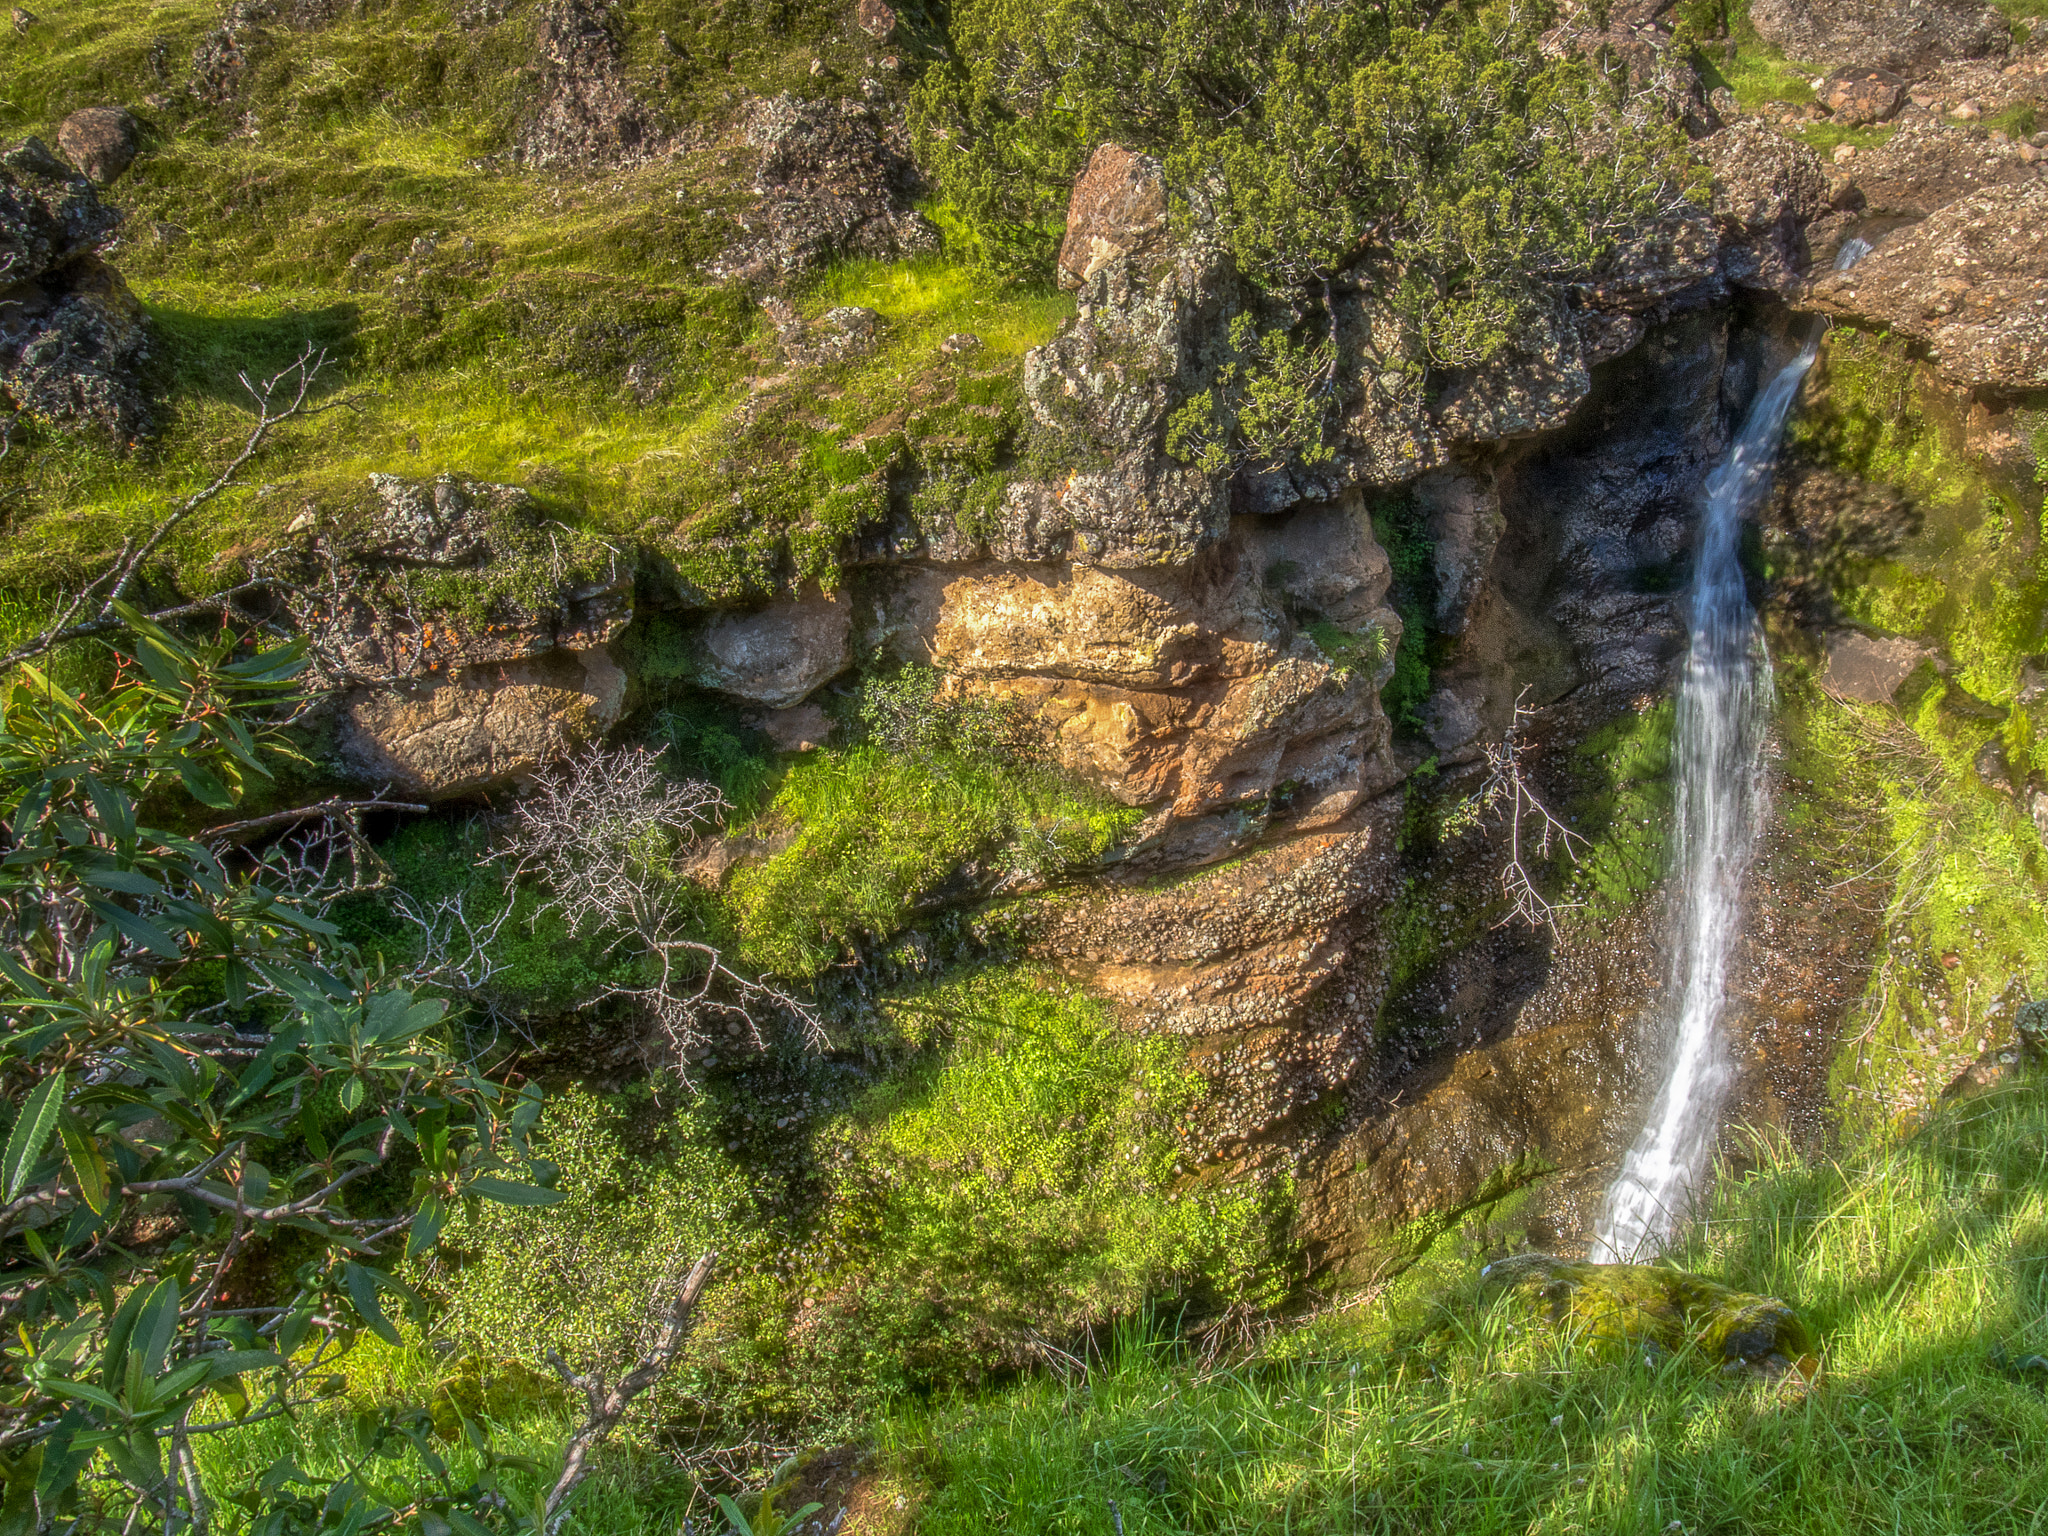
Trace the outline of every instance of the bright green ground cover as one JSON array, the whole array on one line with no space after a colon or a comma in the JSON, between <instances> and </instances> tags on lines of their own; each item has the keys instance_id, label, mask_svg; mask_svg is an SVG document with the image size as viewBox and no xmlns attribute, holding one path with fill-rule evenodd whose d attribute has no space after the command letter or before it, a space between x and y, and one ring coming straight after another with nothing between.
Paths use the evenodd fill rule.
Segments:
<instances>
[{"instance_id":1,"label":"bright green ground cover","mask_svg":"<svg viewBox=\"0 0 2048 1536\"><path fill-rule=\"evenodd\" d=\"M1000 1398L945 1404L889 1424L883 1444L926 1490L918 1530L1051 1532L1230 1532L1942 1532L2035 1531L2048 1493L2048 1467L2036 1453L2048 1416L2035 1373L2002 1369L2047 1345L2048 1101L2038 1083L1961 1109L1912 1142L1846 1165L1769 1150L1756 1174L1723 1182L1711 1218L1688 1235L1677 1261L1739 1287L1795 1298L1822 1338L1822 1382L1804 1397L1688 1359L1604 1361L1480 1307L1470 1260L1419 1285L1410 1299L1281 1335L1248 1364L1205 1368L1167 1349L1127 1348L1115 1364L1074 1385L1044 1379Z\"/></svg>"},{"instance_id":2,"label":"bright green ground cover","mask_svg":"<svg viewBox=\"0 0 2048 1536\"><path fill-rule=\"evenodd\" d=\"M1480 1304L1474 1256L1449 1238L1401 1289L1276 1333L1250 1355L1207 1361L1135 1329L1084 1376L1042 1374L1010 1387L907 1403L864 1421L878 1448L881 1485L904 1496L917 1531L1125 1532L1590 1532L1811 1533L2034 1532L2048 1503L2048 1405L2033 1358L2048 1350L2048 1098L2038 1075L1950 1110L1910 1140L1839 1160L1762 1147L1753 1173L1723 1176L1708 1218L1685 1234L1674 1259L1691 1272L1795 1301L1820 1340L1821 1378L1805 1395L1680 1354L1654 1364L1580 1349ZM508 1447L545 1448L563 1412L529 1372L365 1347L345 1368L349 1395L374 1396L441 1380L444 1417L459 1404ZM607 1455L575 1530L668 1532L694 1490L636 1435ZM347 1395L300 1430L307 1466L339 1465L352 1424ZM278 1431L266 1427L212 1453L253 1467ZM457 1441L446 1452L457 1465L477 1458Z\"/></svg>"},{"instance_id":3,"label":"bright green ground cover","mask_svg":"<svg viewBox=\"0 0 2048 1536\"><path fill-rule=\"evenodd\" d=\"M129 456L33 433L0 466L0 487L26 498L0 566L0 586L35 589L75 579L230 453L249 423L236 372L272 373L311 340L336 352L335 383L367 393L360 410L282 440L264 461L265 492L227 500L188 526L167 552L167 574L188 590L219 586L307 505L359 494L367 473L461 473L532 486L564 521L637 542L678 577L723 596L836 572L844 539L885 506L888 472L961 465L985 475L1006 458L1016 426L1016 363L1071 310L1064 296L994 283L942 258L834 270L796 295L805 315L857 304L883 316L878 349L835 368L790 370L748 293L703 271L737 234L732 211L748 199L752 164L731 123L748 92L842 90L861 62L831 6L711 9L650 3L622 8L632 81L668 120L693 127L713 147L627 172L522 172L503 154L523 110L534 17L465 26L435 0L394 0L305 32L273 25L236 103L247 119L175 102L154 113L144 155L109 196L129 217L114 260L151 312L161 432ZM214 7L97 4L0 37L0 136L53 130L73 106L140 99L179 79ZM654 58L665 30L727 60L717 73ZM957 331L978 336L981 347L946 356L937 343Z\"/></svg>"}]
</instances>

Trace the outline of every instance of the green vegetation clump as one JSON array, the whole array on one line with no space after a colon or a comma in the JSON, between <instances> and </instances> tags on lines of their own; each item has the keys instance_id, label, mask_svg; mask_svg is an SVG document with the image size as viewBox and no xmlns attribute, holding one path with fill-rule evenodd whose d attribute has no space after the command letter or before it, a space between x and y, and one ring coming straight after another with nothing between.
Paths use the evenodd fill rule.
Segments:
<instances>
[{"instance_id":1,"label":"green vegetation clump","mask_svg":"<svg viewBox=\"0 0 2048 1536\"><path fill-rule=\"evenodd\" d=\"M1214 228L1246 273L1273 289L1320 283L1375 258L1399 274L1397 298L1432 361L1453 366L1494 357L1547 302L1545 283L1590 269L1627 221L1706 192L1662 118L1614 110L1607 83L1590 65L1545 54L1537 41L1555 17L1548 7L1335 4L1305 10L1256 0L1178 0L1167 6L972 0L951 11L955 61L929 70L912 97L915 143L985 263L1007 270L1047 270L1070 186L1094 146L1110 140L1163 159L1183 226ZM1597 156L1581 152L1596 123L1605 149Z\"/></svg>"},{"instance_id":2,"label":"green vegetation clump","mask_svg":"<svg viewBox=\"0 0 2048 1536\"><path fill-rule=\"evenodd\" d=\"M1393 576L1388 598L1402 619L1402 633L1395 652L1393 672L1379 695L1385 712L1398 731L1417 736L1423 731L1422 708L1430 693L1437 590L1434 541L1429 536L1426 513L1411 496L1381 498L1372 508L1373 535L1388 555Z\"/></svg>"},{"instance_id":3,"label":"green vegetation clump","mask_svg":"<svg viewBox=\"0 0 2048 1536\"><path fill-rule=\"evenodd\" d=\"M1592 787L1567 801L1574 828L1591 844L1573 866L1563 898L1575 906L1572 920L1575 926L1592 930L1608 923L1654 890L1665 877L1676 787L1672 772L1672 749L1677 703L1668 697L1640 713L1631 712L1587 736L1574 748L1575 768L1593 779Z\"/></svg>"},{"instance_id":4,"label":"green vegetation clump","mask_svg":"<svg viewBox=\"0 0 2048 1536\"><path fill-rule=\"evenodd\" d=\"M648 1325L650 1304L708 1247L720 1250L722 1283L707 1295L685 1361L657 1393L658 1422L711 1421L736 1429L767 1418L829 1434L896 1395L1028 1363L1039 1339L1067 1339L1169 1294L1213 1306L1274 1301L1287 1280L1279 1236L1290 1204L1285 1181L1216 1191L1178 1177L1182 1128L1205 1092L1174 1043L1126 1037L1097 1002L1026 969L992 970L884 1000L881 1008L910 1054L908 1069L808 1114L767 1122L772 1106L731 1081L662 1111L644 1094L609 1102L576 1090L557 1096L536 1130L536 1147L558 1165L563 1201L545 1212L486 1208L452 1217L448 1260L418 1279L446 1300L446 1335L489 1360L536 1361L542 1348L566 1339L596 1363L627 1359Z\"/></svg>"},{"instance_id":5,"label":"green vegetation clump","mask_svg":"<svg viewBox=\"0 0 2048 1536\"><path fill-rule=\"evenodd\" d=\"M1042 729L1015 704L945 694L936 670L912 666L866 678L858 710L862 738L850 747L817 752L789 763L773 798L743 831L755 839L784 841L769 858L736 871L726 886L742 960L751 967L795 979L815 978L850 951L894 935L917 912L1051 881L1106 854L1142 816L1041 760Z\"/></svg>"},{"instance_id":6,"label":"green vegetation clump","mask_svg":"<svg viewBox=\"0 0 2048 1536\"><path fill-rule=\"evenodd\" d=\"M2034 1452L2048 1425L2039 1383L2048 1336L2048 1269L2037 1240L2048 1209L2048 1100L2039 1078L1955 1110L1909 1142L1845 1161L1760 1147L1756 1172L1722 1171L1712 1209L1670 1256L1679 1269L1792 1302L1819 1343L1819 1382L1724 1372L1717 1356L1595 1351L1483 1300L1474 1255L1444 1253L1377 1306L1281 1333L1242 1363L1219 1370L1135 1331L1082 1380L1038 1379L999 1396L960 1399L894 1417L883 1435L889 1465L929 1536L996 1528L1020 1533L1319 1532L1454 1530L1463 1533L1702 1530L1842 1536L1877 1528L1908 1533L2025 1532L2048 1499L2048 1469Z\"/></svg>"}]
</instances>

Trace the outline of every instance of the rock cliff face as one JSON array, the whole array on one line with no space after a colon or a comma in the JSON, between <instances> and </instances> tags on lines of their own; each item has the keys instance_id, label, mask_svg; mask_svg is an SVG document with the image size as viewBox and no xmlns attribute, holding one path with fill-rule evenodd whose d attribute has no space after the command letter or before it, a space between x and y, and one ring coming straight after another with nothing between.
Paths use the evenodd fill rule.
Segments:
<instances>
[{"instance_id":1,"label":"rock cliff face","mask_svg":"<svg viewBox=\"0 0 2048 1536\"><path fill-rule=\"evenodd\" d=\"M1706 81L1663 8L1627 3L1567 20L1549 42L1601 62L1692 143L1712 187L1629 230L1484 365L1433 364L1397 298L1404 274L1375 257L1291 293L1259 290L1177 202L1156 159L1102 144L1073 188L1056 271L1075 313L1003 382L1002 431L960 450L985 494L973 516L925 517L919 499L946 466L880 453L857 486L863 519L816 567L768 556L747 597L714 597L657 552L575 534L534 490L455 475L379 476L315 496L276 547L331 658L328 765L355 785L437 802L503 791L606 738L668 683L697 690L792 750L827 740L831 691L875 658L938 666L954 694L1010 700L1041 724L1058 764L1144 816L1112 857L1020 929L1019 948L1115 1003L1128 1028L1180 1037L1222 1091L1190 1154L1207 1178L1282 1159L1312 1175L1305 1226L1324 1263L1362 1263L1375 1242L1559 1169L1550 1217L1564 1233L1632 1124L1648 1061L1633 1027L1663 980L1653 878L1634 879L1594 933L1496 929L1499 833L1447 830L1446 812L1480 786L1488 750L1516 727L1558 805L1615 798L1602 743L1653 718L1685 643L1683 597L1701 487L1750 397L1820 315L1889 332L2008 500L2038 514L2036 415L2048 378L2048 191L2025 111L2048 104L2048 52L1968 0L1756 0L1755 27L1817 78L1816 98L1751 112ZM888 344L879 315L850 301L806 323L798 284L845 257L893 260L936 248L904 130L877 75L809 99L775 85L701 130L664 117L651 81L696 66L662 36L658 67L634 62L613 5L553 0L524 12L466 6L462 27L519 27L530 63L506 155L569 190L673 160L714 180L726 220L691 258L747 320L762 306L778 334L740 414L771 408L776 391ZM0 158L0 379L17 410L128 442L147 428L142 312L102 257L117 223L90 183L34 143ZM1837 697L1893 698L1939 647L1917 636L1864 634L1829 581L1830 562L1890 559L1921 514L1904 494L1812 462L1789 470L1766 539L1781 605ZM1221 469L1169 439L1176 414L1236 366L1238 325L1331 351L1314 399L1322 452L1232 452ZM278 30L328 26L331 6L238 3L199 44L184 97L231 126ZM1754 968L1854 972L1815 932L1821 899L1790 873L1757 896ZM82 123L66 150L104 182L137 144L89 137ZM419 234L398 280L427 289L436 236ZM1784 1120L1796 1095L1752 1074L1743 1091ZM633 638L658 622L668 639L657 680ZM1825 120L1845 135L1824 159L1798 131ZM863 6L865 36L902 39L886 7ZM1829 982L1809 1035L1848 1003L1849 984ZM1744 1004L1759 1021L1782 1012L1761 984ZM1851 239L1874 247L1852 271L1831 268ZM942 344L957 359L983 345L964 331ZM735 492L734 543L754 531ZM662 508L670 528L707 509Z\"/></svg>"}]
</instances>

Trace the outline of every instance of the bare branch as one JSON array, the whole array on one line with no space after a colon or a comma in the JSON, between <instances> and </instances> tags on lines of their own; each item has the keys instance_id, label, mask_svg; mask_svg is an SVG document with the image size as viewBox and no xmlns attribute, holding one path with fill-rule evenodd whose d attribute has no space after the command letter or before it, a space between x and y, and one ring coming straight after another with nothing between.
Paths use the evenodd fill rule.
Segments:
<instances>
[{"instance_id":1,"label":"bare branch","mask_svg":"<svg viewBox=\"0 0 2048 1536\"><path fill-rule=\"evenodd\" d=\"M710 784L664 780L653 753L593 751L543 781L516 808L517 825L503 854L511 878L533 874L546 893L545 907L561 912L572 935L609 935L613 946L632 944L657 964L660 975L650 987L611 987L603 995L636 999L667 1036L685 1078L689 1052L708 1041L704 1022L713 1017L739 1022L760 1047L762 1013L781 1012L796 1020L811 1046L823 1044L823 1029L815 1009L771 984L734 969L716 947L693 936L688 887L678 876L674 856L687 853L712 829L727 802Z\"/></svg>"},{"instance_id":2,"label":"bare branch","mask_svg":"<svg viewBox=\"0 0 2048 1536\"><path fill-rule=\"evenodd\" d=\"M545 1536L553 1536L558 1516L568 1498L589 1472L589 1453L608 1436L631 1405L669 1369L686 1340L691 1313L715 1263L716 1252L705 1254L692 1268L651 1345L634 1368L607 1389L595 1371L581 1377L573 1374L551 1350L548 1361L571 1388L584 1394L590 1412L569 1443L561 1475L548 1496L542 1513Z\"/></svg>"},{"instance_id":3,"label":"bare branch","mask_svg":"<svg viewBox=\"0 0 2048 1536\"><path fill-rule=\"evenodd\" d=\"M1560 851L1574 862L1592 844L1554 814L1535 791L1525 766L1520 733L1525 723L1534 717L1536 711L1525 703L1528 688L1518 696L1511 723L1501 742L1485 749L1489 772L1485 785L1446 820L1447 831L1473 828L1492 817L1499 817L1508 833L1508 853L1499 878L1510 908L1495 927L1519 921L1531 927L1548 927L1554 940L1560 937L1559 916L1581 904L1551 901L1538 887L1530 865Z\"/></svg>"}]
</instances>

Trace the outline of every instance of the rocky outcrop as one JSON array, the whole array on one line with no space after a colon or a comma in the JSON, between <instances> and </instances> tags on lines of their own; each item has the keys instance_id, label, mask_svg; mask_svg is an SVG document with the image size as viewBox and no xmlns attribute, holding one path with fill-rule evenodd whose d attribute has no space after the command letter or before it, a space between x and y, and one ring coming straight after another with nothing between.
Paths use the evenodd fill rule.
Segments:
<instances>
[{"instance_id":1,"label":"rocky outcrop","mask_svg":"<svg viewBox=\"0 0 2048 1536\"><path fill-rule=\"evenodd\" d=\"M1907 81L1882 69L1850 69L1838 71L1824 80L1815 94L1835 122L1849 126L1865 126L1889 120L1906 100Z\"/></svg>"},{"instance_id":2,"label":"rocky outcrop","mask_svg":"<svg viewBox=\"0 0 2048 1536\"><path fill-rule=\"evenodd\" d=\"M796 704L852 665L852 604L812 591L795 601L774 603L756 611L714 614L695 634L695 679L701 686L777 710Z\"/></svg>"},{"instance_id":3,"label":"rocky outcrop","mask_svg":"<svg viewBox=\"0 0 2048 1536\"><path fill-rule=\"evenodd\" d=\"M1363 1008L1317 1009L1313 1005L1352 954L1345 918L1354 908L1383 899L1390 866L1383 825L1317 834L1261 850L1243 861L1160 891L1102 891L1054 908L1026 950L1115 1003L1131 1028L1185 1039L1195 1067L1222 1089L1203 1135L1211 1150L1242 1143L1343 1088L1371 1048L1371 997Z\"/></svg>"},{"instance_id":4,"label":"rocky outcrop","mask_svg":"<svg viewBox=\"0 0 2048 1536\"><path fill-rule=\"evenodd\" d=\"M516 147L522 161L543 168L633 164L648 158L666 146L649 109L625 82L620 24L611 0L548 0L538 11L535 34L536 107L519 130Z\"/></svg>"},{"instance_id":5,"label":"rocky outcrop","mask_svg":"<svg viewBox=\"0 0 2048 1536\"><path fill-rule=\"evenodd\" d=\"M1982 130L1955 125L1916 110L1905 115L1883 144L1857 149L1839 163L1847 182L1835 193L1835 202L1868 218L1922 219L1974 192L2036 180L2040 174L2017 143L1992 141Z\"/></svg>"},{"instance_id":6,"label":"rocky outcrop","mask_svg":"<svg viewBox=\"0 0 2048 1536\"><path fill-rule=\"evenodd\" d=\"M759 156L753 189L757 202L739 214L742 235L711 267L714 274L756 284L786 281L848 256L893 259L938 248L938 230L910 204L920 188L917 171L902 147L869 106L850 100L806 102L787 94L756 103L746 123L745 140Z\"/></svg>"},{"instance_id":7,"label":"rocky outcrop","mask_svg":"<svg viewBox=\"0 0 2048 1536\"><path fill-rule=\"evenodd\" d=\"M1177 567L1126 567L1082 562L921 567L869 573L861 584L860 609L889 615L886 644L908 659L938 662L964 687L1021 701L1046 724L1061 763L1126 802L1155 812L1134 854L1152 863L1198 864L1220 856L1277 823L1303 829L1331 822L1395 779L1379 699L1402 625L1386 601L1390 573L1360 498L1354 495L1268 519L1239 518L1222 541Z\"/></svg>"},{"instance_id":8,"label":"rocky outcrop","mask_svg":"<svg viewBox=\"0 0 2048 1536\"><path fill-rule=\"evenodd\" d=\"M340 704L334 764L344 778L403 798L444 800L512 785L589 747L621 717L628 680L601 646L579 651L558 651L527 659L465 664L444 675L350 694Z\"/></svg>"},{"instance_id":9,"label":"rocky outcrop","mask_svg":"<svg viewBox=\"0 0 2048 1536\"><path fill-rule=\"evenodd\" d=\"M2010 30L1997 9L1973 0L1755 0L1748 17L1758 33L1793 58L1809 63L1887 70L1914 80L1946 61L2004 55L2010 43Z\"/></svg>"},{"instance_id":10,"label":"rocky outcrop","mask_svg":"<svg viewBox=\"0 0 2048 1536\"><path fill-rule=\"evenodd\" d=\"M1964 388L2017 392L2048 387L2048 184L2031 179L1967 196L1912 227L1892 234L1851 271L1827 274L1812 285L1806 302L1822 312L1889 329L1922 342L1943 377Z\"/></svg>"},{"instance_id":11,"label":"rocky outcrop","mask_svg":"<svg viewBox=\"0 0 2048 1536\"><path fill-rule=\"evenodd\" d=\"M522 489L447 476L425 482L380 474L371 478L369 496L357 506L307 511L294 526L298 560L317 593L325 663L338 672L331 760L341 778L415 799L440 800L506 786L590 745L622 717L628 680L607 649L634 615L631 576L607 561L575 560L573 533L549 526L537 503ZM436 576L467 597L461 609L432 605Z\"/></svg>"},{"instance_id":12,"label":"rocky outcrop","mask_svg":"<svg viewBox=\"0 0 2048 1536\"><path fill-rule=\"evenodd\" d=\"M1804 278L1812 260L1806 234L1807 226L1826 212L1830 198L1828 176L1814 151L1773 131L1756 119L1743 119L1702 141L1698 149L1714 172L1714 215L1720 231L1722 269L1731 285L1789 298Z\"/></svg>"},{"instance_id":13,"label":"rocky outcrop","mask_svg":"<svg viewBox=\"0 0 2048 1536\"><path fill-rule=\"evenodd\" d=\"M138 373L148 353L148 335L141 308L118 273L96 254L111 243L119 223L119 213L100 202L88 180L64 164L39 141L31 139L0 156L0 388L13 409L62 431L88 433L126 449L150 429L151 415Z\"/></svg>"}]
</instances>

